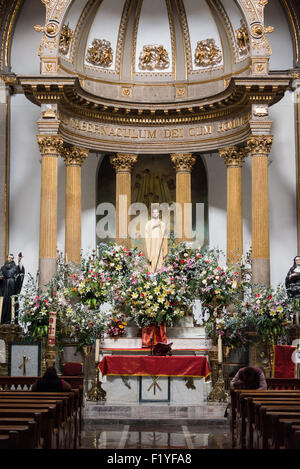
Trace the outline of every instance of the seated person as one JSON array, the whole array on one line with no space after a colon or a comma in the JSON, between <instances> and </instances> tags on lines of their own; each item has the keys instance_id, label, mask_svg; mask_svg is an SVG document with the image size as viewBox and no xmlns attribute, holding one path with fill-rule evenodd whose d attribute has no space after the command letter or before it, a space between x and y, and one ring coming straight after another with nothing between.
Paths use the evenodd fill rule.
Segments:
<instances>
[{"instance_id":1,"label":"seated person","mask_svg":"<svg viewBox=\"0 0 300 469\"><path fill-rule=\"evenodd\" d=\"M55 367L48 367L42 378L35 381L31 388L31 391L36 392L58 392L71 391L72 389L70 384L65 381L60 379L57 374Z\"/></svg>"},{"instance_id":2,"label":"seated person","mask_svg":"<svg viewBox=\"0 0 300 469\"><path fill-rule=\"evenodd\" d=\"M231 389L263 389L261 390L267 389L267 385L264 373L260 368L256 367L252 367L248 366L250 367L245 367L240 369L233 378L230 383Z\"/></svg>"}]
</instances>

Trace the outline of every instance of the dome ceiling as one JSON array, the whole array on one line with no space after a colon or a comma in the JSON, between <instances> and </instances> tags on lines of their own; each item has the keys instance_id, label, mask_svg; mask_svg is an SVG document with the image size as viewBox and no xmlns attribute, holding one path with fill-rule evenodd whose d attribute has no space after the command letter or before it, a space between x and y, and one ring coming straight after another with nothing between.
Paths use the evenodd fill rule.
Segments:
<instances>
[{"instance_id":1,"label":"dome ceiling","mask_svg":"<svg viewBox=\"0 0 300 469\"><path fill-rule=\"evenodd\" d=\"M95 82L138 83L214 82L221 81L224 90L224 78L240 74L247 74L249 63L249 53L248 34L241 11L233 0L112 0L73 0L65 17L60 40L59 57L61 70L69 74L77 74L82 78L86 78Z\"/></svg>"}]
</instances>

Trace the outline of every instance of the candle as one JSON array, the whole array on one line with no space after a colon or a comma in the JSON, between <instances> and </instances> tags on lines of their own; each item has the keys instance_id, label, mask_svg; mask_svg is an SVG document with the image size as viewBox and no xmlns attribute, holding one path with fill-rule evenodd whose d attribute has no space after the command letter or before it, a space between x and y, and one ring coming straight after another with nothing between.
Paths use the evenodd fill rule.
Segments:
<instances>
[{"instance_id":1,"label":"candle","mask_svg":"<svg viewBox=\"0 0 300 469\"><path fill-rule=\"evenodd\" d=\"M99 360L99 355L100 343L100 339L96 339L95 348L95 362L98 362Z\"/></svg>"},{"instance_id":2,"label":"candle","mask_svg":"<svg viewBox=\"0 0 300 469\"><path fill-rule=\"evenodd\" d=\"M222 339L220 334L219 333L218 340L218 362L221 363L222 363Z\"/></svg>"},{"instance_id":3,"label":"candle","mask_svg":"<svg viewBox=\"0 0 300 469\"><path fill-rule=\"evenodd\" d=\"M65 262L67 265L68 261L67 252L65 258L66 259Z\"/></svg>"},{"instance_id":4,"label":"candle","mask_svg":"<svg viewBox=\"0 0 300 469\"><path fill-rule=\"evenodd\" d=\"M56 312L50 312L49 314L49 318L48 337L48 344L51 345L55 345L56 326Z\"/></svg>"},{"instance_id":5,"label":"candle","mask_svg":"<svg viewBox=\"0 0 300 469\"><path fill-rule=\"evenodd\" d=\"M300 313L296 312L296 324L299 325L299 314Z\"/></svg>"}]
</instances>

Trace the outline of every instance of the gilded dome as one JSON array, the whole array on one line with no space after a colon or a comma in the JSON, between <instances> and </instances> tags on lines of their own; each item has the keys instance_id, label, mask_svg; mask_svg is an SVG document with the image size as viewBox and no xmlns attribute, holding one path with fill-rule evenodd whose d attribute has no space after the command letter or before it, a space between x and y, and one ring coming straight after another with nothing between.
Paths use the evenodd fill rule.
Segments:
<instances>
[{"instance_id":1,"label":"gilded dome","mask_svg":"<svg viewBox=\"0 0 300 469\"><path fill-rule=\"evenodd\" d=\"M231 0L113 0L72 0L66 13L60 30L59 49L59 68L62 73L80 76L82 87L93 94L113 99L117 95L124 99L153 101L171 100L176 87L176 98L190 99L223 91L232 75L247 75L249 71L249 34L243 13L238 4ZM187 88L187 83L196 85ZM165 92L159 91L162 85ZM113 84L118 85L118 92Z\"/></svg>"}]
</instances>

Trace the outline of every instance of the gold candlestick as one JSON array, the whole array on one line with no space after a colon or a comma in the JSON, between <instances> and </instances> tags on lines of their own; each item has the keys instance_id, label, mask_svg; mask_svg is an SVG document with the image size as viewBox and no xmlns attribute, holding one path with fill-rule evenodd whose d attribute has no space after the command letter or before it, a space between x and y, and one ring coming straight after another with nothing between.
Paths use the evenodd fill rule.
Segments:
<instances>
[{"instance_id":1,"label":"gold candlestick","mask_svg":"<svg viewBox=\"0 0 300 469\"><path fill-rule=\"evenodd\" d=\"M227 402L228 400L228 394L225 390L225 386L223 376L222 367L222 363L218 363L218 377L216 383L215 383L211 392L208 398L209 401L218 402Z\"/></svg>"},{"instance_id":2,"label":"gold candlestick","mask_svg":"<svg viewBox=\"0 0 300 469\"><path fill-rule=\"evenodd\" d=\"M106 391L102 389L101 384L102 384L99 378L98 362L95 362L95 379L92 388L88 391L87 395L87 399L91 401L105 401L106 399Z\"/></svg>"}]
</instances>

